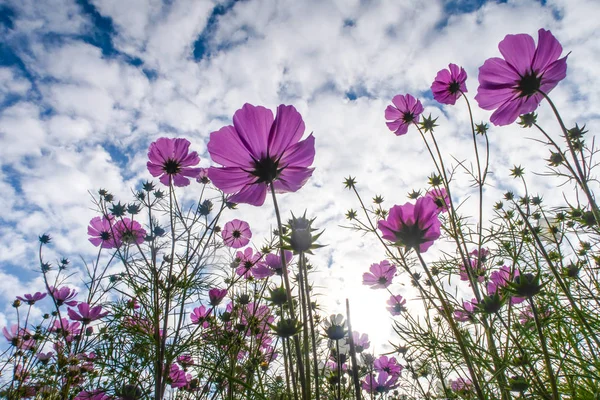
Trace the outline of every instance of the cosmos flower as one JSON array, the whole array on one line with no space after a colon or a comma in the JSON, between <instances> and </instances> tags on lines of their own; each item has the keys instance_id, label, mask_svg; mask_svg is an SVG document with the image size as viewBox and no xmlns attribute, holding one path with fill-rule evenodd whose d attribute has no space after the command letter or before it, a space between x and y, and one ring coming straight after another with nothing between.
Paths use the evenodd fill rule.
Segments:
<instances>
[{"instance_id":1,"label":"cosmos flower","mask_svg":"<svg viewBox=\"0 0 600 400\"><path fill-rule=\"evenodd\" d=\"M460 95L467 92L466 84L467 74L463 68L453 63L449 64L449 69L444 69L439 71L431 87L434 99L440 103L445 104L454 105Z\"/></svg>"},{"instance_id":2,"label":"cosmos flower","mask_svg":"<svg viewBox=\"0 0 600 400\"><path fill-rule=\"evenodd\" d=\"M102 312L102 306L98 305L99 306L90 307L89 303L82 302L77 305L78 312L70 308L67 310L69 317L74 321L80 321L84 324L88 324L93 321L97 320L107 315L108 315L108 311Z\"/></svg>"},{"instance_id":3,"label":"cosmos flower","mask_svg":"<svg viewBox=\"0 0 600 400\"><path fill-rule=\"evenodd\" d=\"M490 275L487 285L488 294L494 294L502 291L510 293L507 289L516 276L519 276L520 273L518 269L514 269L512 273L509 266L502 266L499 270L493 271ZM517 304L521 303L527 299L525 297L511 296L510 299L511 304Z\"/></svg>"},{"instance_id":4,"label":"cosmos flower","mask_svg":"<svg viewBox=\"0 0 600 400\"><path fill-rule=\"evenodd\" d=\"M269 253L264 257L264 263L258 263L254 268L252 272L253 276L258 279L261 279L272 276L276 274L281 276L283 273L283 266L282 259L279 253L275 254ZM289 265L293 255L291 251L285 250L284 252L286 260L286 265Z\"/></svg>"},{"instance_id":5,"label":"cosmos flower","mask_svg":"<svg viewBox=\"0 0 600 400\"><path fill-rule=\"evenodd\" d=\"M193 324L202 324L203 327L206 328L209 326L208 320L212 312L212 308L206 308L203 304L199 307L194 308L190 316L191 320Z\"/></svg>"},{"instance_id":6,"label":"cosmos flower","mask_svg":"<svg viewBox=\"0 0 600 400\"><path fill-rule=\"evenodd\" d=\"M363 285L371 286L371 289L386 288L391 284L394 276L396 272L396 267L386 260L385 260L378 264L377 263L371 264L370 271L363 274Z\"/></svg>"},{"instance_id":7,"label":"cosmos flower","mask_svg":"<svg viewBox=\"0 0 600 400\"><path fill-rule=\"evenodd\" d=\"M447 192L445 188L437 188L439 189L434 189L427 192L426 196L432 198L438 209L438 212L447 212L450 207L450 201Z\"/></svg>"},{"instance_id":8,"label":"cosmos flower","mask_svg":"<svg viewBox=\"0 0 600 400\"><path fill-rule=\"evenodd\" d=\"M253 276L253 267L258 266L262 264L261 259L261 253L259 252L254 253L254 251L250 246L243 251L238 251L236 254L236 260L239 260L239 263L237 264L236 273L238 276L242 276L247 279Z\"/></svg>"},{"instance_id":9,"label":"cosmos flower","mask_svg":"<svg viewBox=\"0 0 600 400\"><path fill-rule=\"evenodd\" d=\"M382 233L382 237L400 246L404 246L408 249L414 249L422 253L426 252L436 239L440 237L441 233L440 231L441 223L438 217L438 208L432 198L424 196L417 199L416 204L406 203L403 205L396 205L390 209L387 220L379 220L378 227Z\"/></svg>"},{"instance_id":10,"label":"cosmos flower","mask_svg":"<svg viewBox=\"0 0 600 400\"><path fill-rule=\"evenodd\" d=\"M374 361L373 366L374 370L378 372L385 372L392 376L396 376L396 377L400 376L401 372L404 367L399 363L395 357L390 357L383 355Z\"/></svg>"},{"instance_id":11,"label":"cosmos flower","mask_svg":"<svg viewBox=\"0 0 600 400\"><path fill-rule=\"evenodd\" d=\"M214 307L220 304L227 294L227 290L225 289L214 288L210 289L208 294L209 296L209 304Z\"/></svg>"},{"instance_id":12,"label":"cosmos flower","mask_svg":"<svg viewBox=\"0 0 600 400\"><path fill-rule=\"evenodd\" d=\"M213 161L224 166L220 168L211 167L207 174L215 186L227 194L233 194L228 200L235 203L245 203L257 206L264 204L268 186L272 185L277 192L295 192L303 186L313 173L313 168L309 168L313 161L315 153L314 138L311 133L305 140L300 140L304 133L305 126L301 116L293 106L280 105L277 109L277 115L273 119L273 112L263 107L246 104L236 111L233 118L233 126L226 126L211 134L207 148Z\"/></svg>"},{"instance_id":13,"label":"cosmos flower","mask_svg":"<svg viewBox=\"0 0 600 400\"><path fill-rule=\"evenodd\" d=\"M65 286L59 289L51 286L49 288L49 293L54 299L59 307L64 304L72 307L76 305L78 301L73 300L77 295L76 289L71 289Z\"/></svg>"},{"instance_id":14,"label":"cosmos flower","mask_svg":"<svg viewBox=\"0 0 600 400\"><path fill-rule=\"evenodd\" d=\"M397 316L399 315L404 311L406 311L406 300L400 295L393 295L388 299L387 303L388 305L387 309L393 316Z\"/></svg>"},{"instance_id":15,"label":"cosmos flower","mask_svg":"<svg viewBox=\"0 0 600 400\"><path fill-rule=\"evenodd\" d=\"M357 353L361 353L362 352L370 347L370 343L369 339L368 334L364 333L362 335L357 331L353 331L352 334L353 342L354 340L355 349ZM346 342L349 344L349 341Z\"/></svg>"},{"instance_id":16,"label":"cosmos flower","mask_svg":"<svg viewBox=\"0 0 600 400\"><path fill-rule=\"evenodd\" d=\"M120 220L116 222L114 226L115 236L115 240L117 243L134 244L142 244L146 236L146 230L142 228L140 223L127 217L125 217Z\"/></svg>"},{"instance_id":17,"label":"cosmos flower","mask_svg":"<svg viewBox=\"0 0 600 400\"><path fill-rule=\"evenodd\" d=\"M393 105L388 105L385 111L386 125L387 123L388 128L398 136L406 134L408 130L408 125L419 122L420 115L424 109L420 101L416 99L408 93L407 95L396 95L392 100Z\"/></svg>"},{"instance_id":18,"label":"cosmos flower","mask_svg":"<svg viewBox=\"0 0 600 400\"><path fill-rule=\"evenodd\" d=\"M500 43L498 47L504 59L495 57L487 60L479 70L479 83L478 92L475 98L478 102L480 107L487 110L495 110L489 120L496 125L507 125L513 123L519 115L530 113L538 107L543 98L542 93L548 94L566 75L567 66L565 57L558 59L562 52L562 47L555 37L547 30L541 28L538 32L538 44L536 48L533 38L528 34L507 35Z\"/></svg>"},{"instance_id":19,"label":"cosmos flower","mask_svg":"<svg viewBox=\"0 0 600 400\"><path fill-rule=\"evenodd\" d=\"M242 221L238 219L233 220L228 222L224 225L222 232L222 237L225 245L234 248L240 248L248 244L252 235L249 225L246 221Z\"/></svg>"},{"instance_id":20,"label":"cosmos flower","mask_svg":"<svg viewBox=\"0 0 600 400\"><path fill-rule=\"evenodd\" d=\"M24 294L24 296L16 296L16 298L28 304L29 305L34 305L36 302L41 300L46 297L47 294L45 293L36 292L35 294Z\"/></svg>"},{"instance_id":21,"label":"cosmos flower","mask_svg":"<svg viewBox=\"0 0 600 400\"><path fill-rule=\"evenodd\" d=\"M2 332L7 341L19 349L23 350L27 350L31 349L35 347L35 340L32 339L32 333L28 329L19 327L18 324L14 324L8 330L6 326L2 330Z\"/></svg>"},{"instance_id":22,"label":"cosmos flower","mask_svg":"<svg viewBox=\"0 0 600 400\"><path fill-rule=\"evenodd\" d=\"M112 218L100 217L99 216L91 219L88 228L89 241L96 247L101 246L106 249L109 249L119 247L120 243L116 243L116 238L113 237Z\"/></svg>"},{"instance_id":23,"label":"cosmos flower","mask_svg":"<svg viewBox=\"0 0 600 400\"><path fill-rule=\"evenodd\" d=\"M190 141L182 138L159 138L149 146L147 167L152 176L159 177L159 181L168 187L172 181L174 186L182 187L189 185L190 181L188 178L197 178L200 173L200 168L192 168L200 162L200 158L196 152L189 152Z\"/></svg>"},{"instance_id":24,"label":"cosmos flower","mask_svg":"<svg viewBox=\"0 0 600 400\"><path fill-rule=\"evenodd\" d=\"M457 321L464 322L473 321L474 317L475 308L478 303L476 298L474 298L470 301L463 301L463 310L454 310L454 317Z\"/></svg>"},{"instance_id":25,"label":"cosmos flower","mask_svg":"<svg viewBox=\"0 0 600 400\"><path fill-rule=\"evenodd\" d=\"M376 379L373 374L366 376L362 382L362 388L368 392L373 394L386 393L394 388L398 387L398 376L391 375L386 372L382 371L378 375Z\"/></svg>"}]
</instances>

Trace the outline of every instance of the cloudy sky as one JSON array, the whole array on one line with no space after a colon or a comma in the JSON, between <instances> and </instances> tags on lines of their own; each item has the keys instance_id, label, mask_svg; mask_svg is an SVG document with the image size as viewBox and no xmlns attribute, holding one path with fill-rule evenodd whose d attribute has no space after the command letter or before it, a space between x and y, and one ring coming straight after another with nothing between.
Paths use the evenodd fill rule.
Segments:
<instances>
[{"instance_id":1,"label":"cloudy sky","mask_svg":"<svg viewBox=\"0 0 600 400\"><path fill-rule=\"evenodd\" d=\"M342 228L346 210L359 204L342 185L345 176L354 175L366 199L381 193L387 207L407 201L406 192L424 187L433 167L415 129L399 138L386 129L383 111L394 95L410 93L422 100L428 113L439 117L438 137L443 147L460 159L472 160L470 133L464 101L453 107L439 107L428 91L436 72L452 62L465 67L470 100L476 93L478 69L487 57L498 56L497 44L506 34L527 33L537 38L538 28L550 29L569 54L567 78L551 94L569 124L586 123L593 130L600 120L600 44L598 40L600 4L597 0L520 0L506 1L458 0L254 0L243 1L191 0L0 0L0 327L15 318L10 304L16 295L42 288L36 262L37 235L50 232L54 243L48 259L69 256L75 269L94 257L95 249L86 240L86 224L94 215L88 192L106 187L124 201L149 175L145 168L147 146L158 137L187 137L202 157L202 166L211 165L206 149L209 133L231 123L232 114L246 102L275 109L278 104L292 104L302 113L308 130L316 137L315 175L300 192L281 196L283 212L301 214L306 208L318 227L327 229L321 240L330 246L320 250L313 262L320 271L318 286L329 312L340 312L345 298L350 297L355 313L355 327L382 341L390 321L383 306L388 295L361 287L361 277L370 264L382 260L383 252L371 239ZM492 171L489 207L511 183L507 171L514 164L531 162L533 170L542 171L544 154L531 152L533 132L515 126L490 129ZM249 220L258 239L269 232L275 222L270 201L260 208L243 206L225 217ZM541 123L557 133L547 106L539 108ZM535 189L549 190L551 182L532 182ZM475 109L476 122L490 117L488 112ZM393 290L402 294L407 288L398 284ZM198 186L187 189L191 195L199 193ZM466 185L456 195L466 195Z\"/></svg>"}]
</instances>

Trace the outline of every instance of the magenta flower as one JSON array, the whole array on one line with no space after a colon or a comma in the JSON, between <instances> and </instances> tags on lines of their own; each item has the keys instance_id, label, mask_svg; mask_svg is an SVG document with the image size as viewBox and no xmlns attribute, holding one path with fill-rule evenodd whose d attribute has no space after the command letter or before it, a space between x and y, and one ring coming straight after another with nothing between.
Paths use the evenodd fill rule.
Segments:
<instances>
[{"instance_id":1,"label":"magenta flower","mask_svg":"<svg viewBox=\"0 0 600 400\"><path fill-rule=\"evenodd\" d=\"M371 264L370 271L363 274L363 285L371 286L371 289L386 288L391 284L394 276L396 272L396 267L386 260L385 260L378 264L377 263Z\"/></svg>"},{"instance_id":2,"label":"magenta flower","mask_svg":"<svg viewBox=\"0 0 600 400\"><path fill-rule=\"evenodd\" d=\"M177 364L172 364L170 368L169 377L171 387L176 388L181 388L186 386L191 380L191 375L186 373L184 370L180 369Z\"/></svg>"},{"instance_id":3,"label":"magenta flower","mask_svg":"<svg viewBox=\"0 0 600 400\"><path fill-rule=\"evenodd\" d=\"M95 389L97 390L89 391L82 390L73 400L110 400L113 398L107 394L107 393L100 389Z\"/></svg>"},{"instance_id":4,"label":"magenta flower","mask_svg":"<svg viewBox=\"0 0 600 400\"><path fill-rule=\"evenodd\" d=\"M378 374L376 379L373 374L366 376L362 382L362 388L366 391L372 394L386 393L389 391L398 387L398 376L388 374L388 373L383 371Z\"/></svg>"},{"instance_id":5,"label":"magenta flower","mask_svg":"<svg viewBox=\"0 0 600 400\"><path fill-rule=\"evenodd\" d=\"M81 322L69 322L69 319L63 318L59 320L58 319L54 321L53 325L49 329L49 331L58 333L64 337L66 342L72 342L76 335L79 335L81 332Z\"/></svg>"},{"instance_id":6,"label":"magenta flower","mask_svg":"<svg viewBox=\"0 0 600 400\"><path fill-rule=\"evenodd\" d=\"M450 201L447 192L445 188L440 188L438 189L434 189L428 192L427 192L426 196L432 198L437 207L438 212L447 212L450 207Z\"/></svg>"},{"instance_id":7,"label":"magenta flower","mask_svg":"<svg viewBox=\"0 0 600 400\"><path fill-rule=\"evenodd\" d=\"M77 292L73 289L67 287L63 287L59 289L49 286L49 293L54 299L56 303L59 307L64 304L72 307L76 305L77 301L73 299L77 296Z\"/></svg>"},{"instance_id":8,"label":"magenta flower","mask_svg":"<svg viewBox=\"0 0 600 400\"><path fill-rule=\"evenodd\" d=\"M396 376L396 377L400 376L401 372L404 367L398 363L396 357L388 357L383 355L374 361L373 366L374 370L378 372L385 372L392 376Z\"/></svg>"},{"instance_id":9,"label":"magenta flower","mask_svg":"<svg viewBox=\"0 0 600 400\"><path fill-rule=\"evenodd\" d=\"M194 361L191 355L187 354L185 354L177 357L177 361L184 369L190 366L194 365Z\"/></svg>"},{"instance_id":10,"label":"magenta flower","mask_svg":"<svg viewBox=\"0 0 600 400\"><path fill-rule=\"evenodd\" d=\"M35 347L35 340L32 339L32 334L29 330L25 328L20 328L17 324L13 324L9 330L5 326L2 330L2 332L7 341L19 349L23 350L27 350L31 349Z\"/></svg>"},{"instance_id":11,"label":"magenta flower","mask_svg":"<svg viewBox=\"0 0 600 400\"><path fill-rule=\"evenodd\" d=\"M140 223L127 217L125 217L120 220L116 222L114 226L115 236L115 241L120 244L120 243L131 244L139 244L143 243L146 233L145 229L143 229Z\"/></svg>"},{"instance_id":12,"label":"magenta flower","mask_svg":"<svg viewBox=\"0 0 600 400\"><path fill-rule=\"evenodd\" d=\"M455 380L450 380L450 384L451 390L459 394L463 395L467 395L471 393L472 393L472 383L470 379L467 379L459 377Z\"/></svg>"},{"instance_id":13,"label":"magenta flower","mask_svg":"<svg viewBox=\"0 0 600 400\"><path fill-rule=\"evenodd\" d=\"M370 347L370 343L369 339L368 334L364 333L361 335L358 331L354 331L352 332L352 336L354 343L356 352L359 353L363 352L364 350L369 348ZM349 345L349 341L347 340L347 341Z\"/></svg>"},{"instance_id":14,"label":"magenta flower","mask_svg":"<svg viewBox=\"0 0 600 400\"><path fill-rule=\"evenodd\" d=\"M500 290L501 292L510 293L507 289L509 285L520 273L518 269L514 269L512 272L508 266L503 266L497 271L493 271L490 275L487 285L488 294L491 295L496 293ZM525 301L527 299L524 297L511 296L509 300L511 304L519 304Z\"/></svg>"},{"instance_id":15,"label":"magenta flower","mask_svg":"<svg viewBox=\"0 0 600 400\"><path fill-rule=\"evenodd\" d=\"M78 312L70 308L67 310L69 318L74 321L81 321L84 325L108 315L108 311L102 312L102 306L98 305L99 306L90 307L89 303L82 302L77 305Z\"/></svg>"},{"instance_id":16,"label":"magenta flower","mask_svg":"<svg viewBox=\"0 0 600 400\"><path fill-rule=\"evenodd\" d=\"M454 310L454 317L457 321L464 322L473 321L474 319L475 308L478 303L476 298L474 298L470 301L463 301L463 310Z\"/></svg>"},{"instance_id":17,"label":"magenta flower","mask_svg":"<svg viewBox=\"0 0 600 400\"><path fill-rule=\"evenodd\" d=\"M190 142L182 138L159 138L149 146L147 167L152 176L159 177L159 181L168 187L172 181L174 186L180 187L189 185L190 181L188 178L196 178L200 172L200 168L191 168L200 162L200 158L196 152L189 153Z\"/></svg>"},{"instance_id":18,"label":"magenta flower","mask_svg":"<svg viewBox=\"0 0 600 400\"><path fill-rule=\"evenodd\" d=\"M214 307L220 304L227 294L227 290L225 289L214 288L210 289L208 294L209 296L209 304Z\"/></svg>"},{"instance_id":19,"label":"magenta flower","mask_svg":"<svg viewBox=\"0 0 600 400\"><path fill-rule=\"evenodd\" d=\"M102 246L102 248L109 249L119 247L120 243L117 243L116 239L113 237L112 218L100 217L94 217L90 222L88 228L88 234L90 237L88 240L95 246Z\"/></svg>"},{"instance_id":20,"label":"magenta flower","mask_svg":"<svg viewBox=\"0 0 600 400\"><path fill-rule=\"evenodd\" d=\"M385 111L385 117L388 121L386 123L389 129L398 136L406 134L408 130L408 125L419 122L420 115L424 109L420 101L416 99L408 93L407 95L396 95L392 100L393 106L389 104Z\"/></svg>"},{"instance_id":21,"label":"magenta flower","mask_svg":"<svg viewBox=\"0 0 600 400\"><path fill-rule=\"evenodd\" d=\"M243 252L239 250L236 254L236 259L239 260L238 267L236 268L236 272L238 276L242 276L247 279L253 276L253 272L252 270L255 265L258 266L262 264L260 261L261 257L260 252L255 253L251 247L247 247Z\"/></svg>"},{"instance_id":22,"label":"magenta flower","mask_svg":"<svg viewBox=\"0 0 600 400\"><path fill-rule=\"evenodd\" d=\"M206 308L203 304L199 307L195 307L190 315L191 320L193 324L202 324L203 328L207 328L209 325L208 321L212 312L213 308Z\"/></svg>"},{"instance_id":23,"label":"magenta flower","mask_svg":"<svg viewBox=\"0 0 600 400\"><path fill-rule=\"evenodd\" d=\"M199 173L196 179L197 182L205 185L211 182L208 176L208 168L199 168Z\"/></svg>"},{"instance_id":24,"label":"magenta flower","mask_svg":"<svg viewBox=\"0 0 600 400\"><path fill-rule=\"evenodd\" d=\"M275 119L272 112L264 107L245 104L242 108L236 111L233 118L233 126L226 126L211 134L207 148L214 162L221 164L223 168L210 167L208 174L215 186L227 194L233 194L228 200L237 203L246 203L257 206L264 204L268 185L272 185L277 192L295 192L305 184L312 174L314 169L309 167L313 161L315 152L314 145L314 136L310 135L304 140L300 141L304 132L305 126L301 116L293 106L279 105Z\"/></svg>"},{"instance_id":25,"label":"magenta flower","mask_svg":"<svg viewBox=\"0 0 600 400\"><path fill-rule=\"evenodd\" d=\"M448 69L439 70L431 87L434 99L440 103L445 104L454 105L460 95L467 92L466 84L467 74L463 68L451 63Z\"/></svg>"},{"instance_id":26,"label":"magenta flower","mask_svg":"<svg viewBox=\"0 0 600 400\"><path fill-rule=\"evenodd\" d=\"M440 237L441 233L440 231L441 223L438 217L438 210L436 205L432 199L424 196L417 199L416 204L406 203L402 206L396 205L390 209L387 220L379 220L378 226L383 238L391 241L400 246L404 246L408 249L414 249L422 253L426 252L436 239Z\"/></svg>"},{"instance_id":27,"label":"magenta flower","mask_svg":"<svg viewBox=\"0 0 600 400\"><path fill-rule=\"evenodd\" d=\"M475 280L481 283L485 280L485 273L486 269L483 265L479 263L477 259L470 259L470 266L468 267L471 274ZM460 267L459 274L461 281L469 281L469 278L467 268L463 263Z\"/></svg>"},{"instance_id":28,"label":"magenta flower","mask_svg":"<svg viewBox=\"0 0 600 400\"><path fill-rule=\"evenodd\" d=\"M36 293L32 295L30 294L26 294L22 297L23 296L16 296L16 298L28 304L29 305L34 305L36 302L41 300L46 297L47 294L45 293L36 292Z\"/></svg>"},{"instance_id":29,"label":"magenta flower","mask_svg":"<svg viewBox=\"0 0 600 400\"><path fill-rule=\"evenodd\" d=\"M222 233L222 237L225 245L229 247L236 248L240 248L248 244L252 235L249 225L246 221L242 221L235 218L234 220L227 222L223 228Z\"/></svg>"},{"instance_id":30,"label":"magenta flower","mask_svg":"<svg viewBox=\"0 0 600 400\"><path fill-rule=\"evenodd\" d=\"M505 125L513 123L519 115L529 113L535 110L543 99L542 93L548 94L566 75L567 66L566 61L567 56L559 59L563 48L550 31L541 28L538 32L538 45L536 49L533 37L526 34L508 35L501 41L498 47L504 59L495 57L487 60L479 70L479 84L478 92L475 97L481 108L488 110L496 109L489 120L496 125Z\"/></svg>"},{"instance_id":31,"label":"magenta flower","mask_svg":"<svg viewBox=\"0 0 600 400\"><path fill-rule=\"evenodd\" d=\"M406 311L406 300L400 295L393 295L388 299L387 303L388 305L387 309L393 316L397 316L399 315L404 311Z\"/></svg>"}]
</instances>

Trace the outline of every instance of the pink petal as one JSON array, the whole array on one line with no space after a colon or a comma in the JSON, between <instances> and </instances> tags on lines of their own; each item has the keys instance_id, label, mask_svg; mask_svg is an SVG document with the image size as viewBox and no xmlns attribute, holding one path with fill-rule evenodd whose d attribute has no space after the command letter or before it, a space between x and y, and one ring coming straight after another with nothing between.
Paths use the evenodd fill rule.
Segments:
<instances>
[{"instance_id":1,"label":"pink petal","mask_svg":"<svg viewBox=\"0 0 600 400\"><path fill-rule=\"evenodd\" d=\"M253 165L253 161L250 153L250 149L244 145L238 135L238 133L233 126L226 126L217 131L211 133L207 149L213 161L226 167L242 167L247 168Z\"/></svg>"},{"instance_id":2,"label":"pink petal","mask_svg":"<svg viewBox=\"0 0 600 400\"><path fill-rule=\"evenodd\" d=\"M298 111L292 106L280 105L277 110L277 114L269 136L269 155L275 157L279 156L288 149L288 147L298 142L304 133L305 127L302 117Z\"/></svg>"},{"instance_id":3,"label":"pink petal","mask_svg":"<svg viewBox=\"0 0 600 400\"><path fill-rule=\"evenodd\" d=\"M246 148L250 150L255 159L259 160L267 155L268 141L270 131L274 121L272 111L261 106L254 106L246 103L243 107L235 112L233 119L234 126L238 134L240 139Z\"/></svg>"},{"instance_id":4,"label":"pink petal","mask_svg":"<svg viewBox=\"0 0 600 400\"><path fill-rule=\"evenodd\" d=\"M532 67L535 72L541 72L550 64L557 60L563 50L561 45L549 30L541 29L538 32L538 46L535 52L532 64Z\"/></svg>"},{"instance_id":5,"label":"pink petal","mask_svg":"<svg viewBox=\"0 0 600 400\"><path fill-rule=\"evenodd\" d=\"M315 154L315 139L312 134L307 138L287 148L283 156L280 161L280 166L308 167L313 163Z\"/></svg>"},{"instance_id":6,"label":"pink petal","mask_svg":"<svg viewBox=\"0 0 600 400\"><path fill-rule=\"evenodd\" d=\"M230 201L236 203L245 203L257 206L261 206L265 201L267 189L267 185L263 183L264 184L253 184L247 185L240 191L229 198Z\"/></svg>"},{"instance_id":7,"label":"pink petal","mask_svg":"<svg viewBox=\"0 0 600 400\"><path fill-rule=\"evenodd\" d=\"M218 168L212 167L208 171L208 176L215 186L225 193L230 194L239 191L245 186L253 183L257 179L253 175L239 168L233 167Z\"/></svg>"},{"instance_id":8,"label":"pink petal","mask_svg":"<svg viewBox=\"0 0 600 400\"><path fill-rule=\"evenodd\" d=\"M515 68L516 72L522 76L526 75L530 70L535 51L535 44L533 39L530 35L524 34L518 34L516 35L508 35L500 42L498 47L508 64Z\"/></svg>"},{"instance_id":9,"label":"pink petal","mask_svg":"<svg viewBox=\"0 0 600 400\"><path fill-rule=\"evenodd\" d=\"M314 168L294 167L286 167L280 174L277 180L276 179L273 183L276 192L280 193L289 192L295 192L301 188L308 180L312 175Z\"/></svg>"}]
</instances>

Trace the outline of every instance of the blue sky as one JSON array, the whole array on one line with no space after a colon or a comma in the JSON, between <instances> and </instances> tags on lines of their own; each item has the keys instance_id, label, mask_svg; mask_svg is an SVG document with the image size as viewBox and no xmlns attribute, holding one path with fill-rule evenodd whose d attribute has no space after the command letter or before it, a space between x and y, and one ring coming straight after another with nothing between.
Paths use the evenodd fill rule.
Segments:
<instances>
[{"instance_id":1,"label":"blue sky","mask_svg":"<svg viewBox=\"0 0 600 400\"><path fill-rule=\"evenodd\" d=\"M317 140L316 174L300 193L283 196L284 212L309 212L326 231L322 238L328 245L315 259L331 313L348 297L355 296L358 311L380 303L382 309L357 320L358 328L388 323L383 296L360 287L362 273L384 256L369 239L340 228L345 210L358 205L341 184L344 176L355 175L366 198L382 193L388 207L405 202L408 191L424 187L431 169L416 131L397 138L386 129L383 112L393 95L410 93L422 99L428 113L441 116L439 132L443 145L460 159L470 157L465 107L439 107L427 92L436 72L453 62L464 66L470 76L467 84L471 101L477 90L477 69L487 57L498 56L497 43L508 33L536 34L539 28L551 29L570 54L568 77L552 94L558 105L571 110L566 119L594 126L598 124L600 45L596 38L600 5L594 0L434 1L398 0L249 0L245 1L169 0L0 0L0 194L0 299L0 327L13 318L10 303L15 296L42 287L35 260L36 236L47 231L55 238L49 258L90 259L95 250L85 239L87 222L94 216L88 192L104 187L127 201L131 188L150 177L144 167L148 144L160 136L187 137L201 156L203 167L211 164L205 149L209 133L231 122L232 114L246 102L274 108L281 103L296 105ZM489 196L500 195L511 165L528 160L540 171L544 170L540 156L529 152L530 141L518 126L491 130L494 174ZM258 237L271 229L263 223L274 219L268 205L259 209L243 206L229 217L249 220ZM539 120L551 122L548 108L541 107ZM490 113L476 109L476 120L486 119ZM191 188L185 196L195 196L200 188ZM551 188L540 181L539 190ZM467 184L458 196L469 193Z\"/></svg>"}]
</instances>

